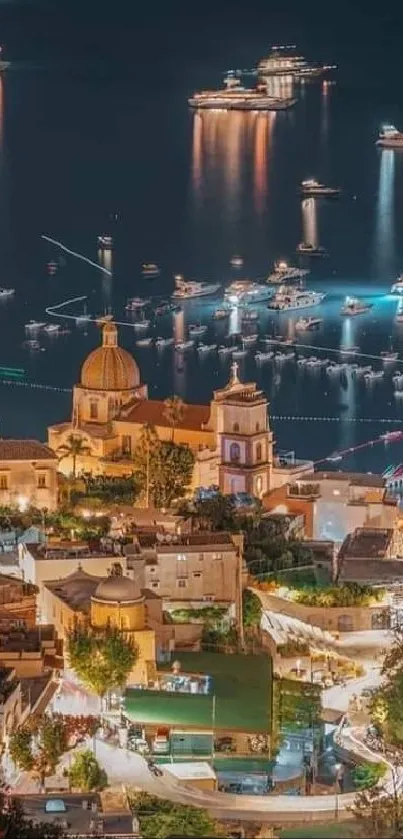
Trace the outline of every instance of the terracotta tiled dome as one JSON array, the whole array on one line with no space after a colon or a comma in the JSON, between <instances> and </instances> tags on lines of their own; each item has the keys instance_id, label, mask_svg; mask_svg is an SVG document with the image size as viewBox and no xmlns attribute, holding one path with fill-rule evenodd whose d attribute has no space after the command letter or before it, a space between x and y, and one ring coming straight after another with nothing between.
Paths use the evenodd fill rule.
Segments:
<instances>
[{"instance_id":1,"label":"terracotta tiled dome","mask_svg":"<svg viewBox=\"0 0 403 839\"><path fill-rule=\"evenodd\" d=\"M127 577L119 575L110 575L99 583L92 597L93 600L111 603L126 603L143 600L142 594L137 582Z\"/></svg>"},{"instance_id":2,"label":"terracotta tiled dome","mask_svg":"<svg viewBox=\"0 0 403 839\"><path fill-rule=\"evenodd\" d=\"M137 364L129 352L117 345L117 327L111 323L106 323L103 328L103 345L90 353L83 365L81 373L81 387L92 390L122 391L134 389L140 385L140 374Z\"/></svg>"}]
</instances>

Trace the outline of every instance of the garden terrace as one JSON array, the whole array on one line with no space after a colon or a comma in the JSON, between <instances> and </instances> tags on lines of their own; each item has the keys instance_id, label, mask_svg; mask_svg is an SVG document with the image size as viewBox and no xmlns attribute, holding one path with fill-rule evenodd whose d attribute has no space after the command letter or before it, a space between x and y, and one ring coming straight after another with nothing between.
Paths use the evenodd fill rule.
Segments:
<instances>
[{"instance_id":1,"label":"garden terrace","mask_svg":"<svg viewBox=\"0 0 403 839\"><path fill-rule=\"evenodd\" d=\"M269 733L271 724L271 695L272 675L271 658L266 655L226 655L218 653L192 653L178 652L177 656L181 666L179 676L194 676L193 682L197 683L197 677L208 677L208 693L185 693L160 690L145 690L127 689L125 699L125 712L132 720L140 724L173 726L179 728L232 731ZM160 678L172 676L172 664L158 665Z\"/></svg>"}]
</instances>

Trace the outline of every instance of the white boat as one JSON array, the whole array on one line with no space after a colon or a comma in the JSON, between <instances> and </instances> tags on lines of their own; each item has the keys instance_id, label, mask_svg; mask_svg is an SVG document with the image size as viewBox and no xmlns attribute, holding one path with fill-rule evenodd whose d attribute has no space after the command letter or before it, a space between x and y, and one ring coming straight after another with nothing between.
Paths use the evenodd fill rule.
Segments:
<instances>
[{"instance_id":1,"label":"white boat","mask_svg":"<svg viewBox=\"0 0 403 839\"><path fill-rule=\"evenodd\" d=\"M160 337L158 337L155 342L157 348L163 348L171 345L174 343L174 339L171 337L166 338Z\"/></svg>"},{"instance_id":2,"label":"white boat","mask_svg":"<svg viewBox=\"0 0 403 839\"><path fill-rule=\"evenodd\" d=\"M399 357L399 355L397 351L389 350L391 351L382 351L380 354L381 358L384 363L393 362L397 361Z\"/></svg>"},{"instance_id":3,"label":"white boat","mask_svg":"<svg viewBox=\"0 0 403 839\"><path fill-rule=\"evenodd\" d=\"M220 90L207 90L195 93L188 100L188 104L192 107L198 109L256 111L285 110L296 104L297 98L271 96L266 83L260 81L256 88L245 88L237 77L229 71L224 80L225 87Z\"/></svg>"},{"instance_id":4,"label":"white boat","mask_svg":"<svg viewBox=\"0 0 403 839\"><path fill-rule=\"evenodd\" d=\"M111 235L109 234L105 234L98 236L98 245L100 249L106 250L110 250L113 246L113 239Z\"/></svg>"},{"instance_id":5,"label":"white boat","mask_svg":"<svg viewBox=\"0 0 403 839\"><path fill-rule=\"evenodd\" d=\"M133 323L133 326L135 330L139 330L148 329L150 325L151 321L147 319L144 319Z\"/></svg>"},{"instance_id":6,"label":"white boat","mask_svg":"<svg viewBox=\"0 0 403 839\"><path fill-rule=\"evenodd\" d=\"M258 65L257 71L259 76L268 77L278 76L286 79L315 78L320 76L330 70L335 69L335 65L325 65L323 66L310 63L302 56L297 53L295 45L277 45L271 47L269 55L261 60Z\"/></svg>"},{"instance_id":7,"label":"white boat","mask_svg":"<svg viewBox=\"0 0 403 839\"><path fill-rule=\"evenodd\" d=\"M216 344L208 344L200 343L196 348L197 352L201 354L206 354L210 352L214 351L218 348Z\"/></svg>"},{"instance_id":8,"label":"white boat","mask_svg":"<svg viewBox=\"0 0 403 839\"><path fill-rule=\"evenodd\" d=\"M269 360L273 359L274 355L274 351L266 351L268 352L261 351L257 351L255 354L255 359L258 363L262 363Z\"/></svg>"},{"instance_id":9,"label":"white boat","mask_svg":"<svg viewBox=\"0 0 403 839\"><path fill-rule=\"evenodd\" d=\"M15 291L15 289L11 288L0 288L0 298L5 298L14 295Z\"/></svg>"},{"instance_id":10,"label":"white boat","mask_svg":"<svg viewBox=\"0 0 403 839\"><path fill-rule=\"evenodd\" d=\"M373 304L363 301L358 300L357 298L351 297L346 297L345 302L340 311L340 314L344 316L355 316L366 313L372 309Z\"/></svg>"},{"instance_id":11,"label":"white boat","mask_svg":"<svg viewBox=\"0 0 403 839\"><path fill-rule=\"evenodd\" d=\"M300 317L295 324L295 329L299 331L303 331L313 329L320 326L323 321L323 318L307 317Z\"/></svg>"},{"instance_id":12,"label":"white boat","mask_svg":"<svg viewBox=\"0 0 403 839\"><path fill-rule=\"evenodd\" d=\"M247 350L243 348L234 348L236 349L232 349L232 357L235 358L241 358L247 355Z\"/></svg>"},{"instance_id":13,"label":"white boat","mask_svg":"<svg viewBox=\"0 0 403 839\"><path fill-rule=\"evenodd\" d=\"M222 309L216 309L213 315L213 319L217 321L224 320L230 317L230 310L228 309L220 308Z\"/></svg>"},{"instance_id":14,"label":"white boat","mask_svg":"<svg viewBox=\"0 0 403 839\"><path fill-rule=\"evenodd\" d=\"M300 281L311 272L307 269L301 269L288 264L285 260L280 260L274 263L274 270L267 278L266 282L269 284L280 284L286 281Z\"/></svg>"},{"instance_id":15,"label":"white boat","mask_svg":"<svg viewBox=\"0 0 403 839\"><path fill-rule=\"evenodd\" d=\"M159 276L160 272L160 270L157 264L149 263L147 263L142 265L142 267L141 272L143 276L148 277L155 277Z\"/></svg>"},{"instance_id":16,"label":"white boat","mask_svg":"<svg viewBox=\"0 0 403 839\"><path fill-rule=\"evenodd\" d=\"M364 379L368 381L377 380L382 379L384 376L384 371L382 370L372 370L364 374Z\"/></svg>"},{"instance_id":17,"label":"white boat","mask_svg":"<svg viewBox=\"0 0 403 839\"><path fill-rule=\"evenodd\" d=\"M132 297L134 298L129 298L127 302L125 307L127 311L132 311L144 308L151 303L150 299L138 297Z\"/></svg>"},{"instance_id":18,"label":"white boat","mask_svg":"<svg viewBox=\"0 0 403 839\"><path fill-rule=\"evenodd\" d=\"M297 252L301 254L312 256L323 257L328 255L326 249L322 246L316 246L310 243L300 242L297 247Z\"/></svg>"},{"instance_id":19,"label":"white boat","mask_svg":"<svg viewBox=\"0 0 403 839\"><path fill-rule=\"evenodd\" d=\"M310 178L302 181L301 186L301 191L304 196L319 197L338 197L340 194L340 188L330 187L324 185L318 182L316 179Z\"/></svg>"},{"instance_id":20,"label":"white boat","mask_svg":"<svg viewBox=\"0 0 403 839\"><path fill-rule=\"evenodd\" d=\"M323 365L322 359L316 358L317 357L312 357L307 359L306 365L307 367L314 368L322 367ZM326 365L328 362L328 360L325 360Z\"/></svg>"},{"instance_id":21,"label":"white boat","mask_svg":"<svg viewBox=\"0 0 403 839\"><path fill-rule=\"evenodd\" d=\"M398 149L403 149L403 133L398 131L394 125L388 124L383 126L379 134L376 144L383 148Z\"/></svg>"},{"instance_id":22,"label":"white boat","mask_svg":"<svg viewBox=\"0 0 403 839\"><path fill-rule=\"evenodd\" d=\"M267 308L276 311L286 311L311 307L315 306L321 303L325 297L325 293L306 290L301 290L293 287L283 286L274 295L268 304Z\"/></svg>"},{"instance_id":23,"label":"white boat","mask_svg":"<svg viewBox=\"0 0 403 839\"><path fill-rule=\"evenodd\" d=\"M326 372L329 374L340 374L344 372L345 372L348 367L348 365L344 363L330 363L326 368Z\"/></svg>"},{"instance_id":24,"label":"white boat","mask_svg":"<svg viewBox=\"0 0 403 839\"><path fill-rule=\"evenodd\" d=\"M207 330L207 325L199 324L190 324L188 329L190 337L198 337L203 335Z\"/></svg>"},{"instance_id":25,"label":"white boat","mask_svg":"<svg viewBox=\"0 0 403 839\"><path fill-rule=\"evenodd\" d=\"M247 346L252 345L256 343L259 337L258 334L255 334L251 335L243 336L241 340L242 340L242 344Z\"/></svg>"},{"instance_id":26,"label":"white boat","mask_svg":"<svg viewBox=\"0 0 403 839\"><path fill-rule=\"evenodd\" d=\"M338 462L342 460L342 455L337 452L335 452L326 458L327 461L330 462Z\"/></svg>"},{"instance_id":27,"label":"white boat","mask_svg":"<svg viewBox=\"0 0 403 839\"><path fill-rule=\"evenodd\" d=\"M233 268L239 268L243 266L244 262L244 261L242 257L238 255L235 255L231 258L230 263Z\"/></svg>"},{"instance_id":28,"label":"white boat","mask_svg":"<svg viewBox=\"0 0 403 839\"><path fill-rule=\"evenodd\" d=\"M51 323L44 325L44 332L45 332L49 334L54 334L59 332L61 328L60 324Z\"/></svg>"},{"instance_id":29,"label":"white boat","mask_svg":"<svg viewBox=\"0 0 403 839\"><path fill-rule=\"evenodd\" d=\"M208 283L193 281L194 280L186 281L182 275L175 275L175 289L172 295L172 299L179 300L189 299L212 295L216 293L220 288L220 284Z\"/></svg>"},{"instance_id":30,"label":"white boat","mask_svg":"<svg viewBox=\"0 0 403 839\"><path fill-rule=\"evenodd\" d=\"M396 282L392 285L391 289L391 293L394 294L403 294L403 275L399 275L399 276Z\"/></svg>"},{"instance_id":31,"label":"white boat","mask_svg":"<svg viewBox=\"0 0 403 839\"><path fill-rule=\"evenodd\" d=\"M136 346L141 347L148 347L152 345L153 343L153 337L149 337L147 338L140 339L136 341Z\"/></svg>"},{"instance_id":32,"label":"white boat","mask_svg":"<svg viewBox=\"0 0 403 839\"><path fill-rule=\"evenodd\" d=\"M355 375L360 376L364 376L372 371L372 367L371 365L361 366L357 366L359 365L355 366L353 371Z\"/></svg>"},{"instance_id":33,"label":"white boat","mask_svg":"<svg viewBox=\"0 0 403 839\"><path fill-rule=\"evenodd\" d=\"M25 325L25 329L29 331L33 331L41 329L45 327L46 323L33 320L31 320L26 324Z\"/></svg>"},{"instance_id":34,"label":"white boat","mask_svg":"<svg viewBox=\"0 0 403 839\"><path fill-rule=\"evenodd\" d=\"M227 355L232 354L234 350L233 347L229 346L222 345L218 347L218 354L221 355Z\"/></svg>"},{"instance_id":35,"label":"white boat","mask_svg":"<svg viewBox=\"0 0 403 839\"><path fill-rule=\"evenodd\" d=\"M399 398L403 398L403 389L401 390L395 390L394 393L394 397Z\"/></svg>"},{"instance_id":36,"label":"white boat","mask_svg":"<svg viewBox=\"0 0 403 839\"><path fill-rule=\"evenodd\" d=\"M187 350L193 348L194 344L194 340L186 340L188 341L183 341L175 343L175 351L180 352L186 351Z\"/></svg>"},{"instance_id":37,"label":"white boat","mask_svg":"<svg viewBox=\"0 0 403 839\"><path fill-rule=\"evenodd\" d=\"M308 360L306 357L299 357L297 360L297 365L302 367L306 365Z\"/></svg>"},{"instance_id":38,"label":"white boat","mask_svg":"<svg viewBox=\"0 0 403 839\"><path fill-rule=\"evenodd\" d=\"M233 305L246 304L255 304L269 300L272 294L271 290L267 286L248 280L241 280L231 283L226 289L224 293L224 299Z\"/></svg>"}]
</instances>

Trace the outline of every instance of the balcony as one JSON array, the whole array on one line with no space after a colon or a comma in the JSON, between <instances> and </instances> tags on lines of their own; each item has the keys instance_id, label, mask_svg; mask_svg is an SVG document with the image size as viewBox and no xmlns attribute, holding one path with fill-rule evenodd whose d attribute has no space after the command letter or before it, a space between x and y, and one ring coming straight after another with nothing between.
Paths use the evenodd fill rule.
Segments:
<instances>
[{"instance_id":1,"label":"balcony","mask_svg":"<svg viewBox=\"0 0 403 839\"><path fill-rule=\"evenodd\" d=\"M288 486L287 496L291 498L300 498L306 500L310 500L317 499L320 495L320 483L296 482Z\"/></svg>"}]
</instances>

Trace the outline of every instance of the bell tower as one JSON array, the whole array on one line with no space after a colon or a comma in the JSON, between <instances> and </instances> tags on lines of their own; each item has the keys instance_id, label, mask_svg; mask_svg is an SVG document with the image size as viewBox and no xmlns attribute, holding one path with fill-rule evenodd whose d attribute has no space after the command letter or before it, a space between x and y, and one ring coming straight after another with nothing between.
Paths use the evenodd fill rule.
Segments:
<instances>
[{"instance_id":1,"label":"bell tower","mask_svg":"<svg viewBox=\"0 0 403 839\"><path fill-rule=\"evenodd\" d=\"M265 394L253 383L242 383L238 376L238 365L234 363L231 369L231 377L229 383L223 390L214 392L214 401L216 405L219 454L219 483L220 491L225 494L244 492L260 498L270 490L273 453L273 435L268 426L268 403Z\"/></svg>"}]
</instances>

